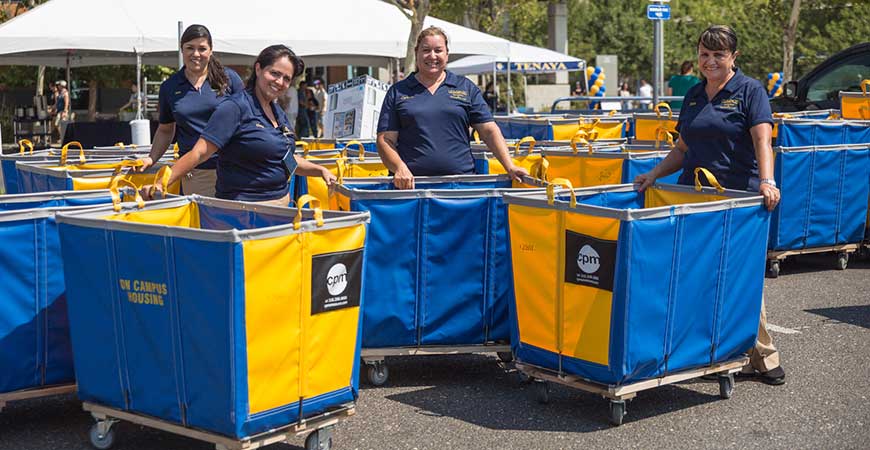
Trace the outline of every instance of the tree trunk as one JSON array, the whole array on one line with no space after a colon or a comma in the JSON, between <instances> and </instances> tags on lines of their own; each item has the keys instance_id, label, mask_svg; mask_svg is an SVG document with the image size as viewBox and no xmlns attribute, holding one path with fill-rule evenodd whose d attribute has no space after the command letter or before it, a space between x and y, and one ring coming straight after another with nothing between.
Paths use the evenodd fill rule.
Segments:
<instances>
[{"instance_id":1,"label":"tree trunk","mask_svg":"<svg viewBox=\"0 0 870 450\"><path fill-rule=\"evenodd\" d=\"M416 38L422 30L425 19L430 9L430 0L419 0L410 4L412 5L412 14L410 18L411 24L411 28L407 45L405 61L405 72L406 74L416 70L416 57L415 52Z\"/></svg>"},{"instance_id":2,"label":"tree trunk","mask_svg":"<svg viewBox=\"0 0 870 450\"><path fill-rule=\"evenodd\" d=\"M98 81L94 80L89 80L88 101L88 115L87 120L92 122L96 120L97 99L98 89Z\"/></svg>"},{"instance_id":3,"label":"tree trunk","mask_svg":"<svg viewBox=\"0 0 870 450\"><path fill-rule=\"evenodd\" d=\"M794 61L794 49L796 38L796 34L801 4L801 0L793 0L791 12L788 22L785 27L783 37L783 81L789 81L793 79Z\"/></svg>"},{"instance_id":4,"label":"tree trunk","mask_svg":"<svg viewBox=\"0 0 870 450\"><path fill-rule=\"evenodd\" d=\"M45 71L46 67L41 65L42 66L38 66L38 69L36 85L36 95L41 97L44 93L44 85Z\"/></svg>"}]
</instances>

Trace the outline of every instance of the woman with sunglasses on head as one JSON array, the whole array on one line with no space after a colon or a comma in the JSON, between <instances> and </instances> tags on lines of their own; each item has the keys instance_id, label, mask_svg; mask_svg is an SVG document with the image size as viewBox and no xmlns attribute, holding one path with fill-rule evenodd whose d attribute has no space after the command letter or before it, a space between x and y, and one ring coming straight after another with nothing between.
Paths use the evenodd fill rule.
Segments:
<instances>
[{"instance_id":1,"label":"woman with sunglasses on head","mask_svg":"<svg viewBox=\"0 0 870 450\"><path fill-rule=\"evenodd\" d=\"M180 41L184 66L160 85L159 96L159 126L154 136L149 157L143 159L145 165L137 170L145 170L162 157L176 135L180 156L190 151L199 138L215 109L224 97L243 91L244 85L239 75L231 69L223 67L217 57L213 55L212 37L208 29L202 25L191 25L183 33ZM217 162L216 157L204 161L181 180L183 193L207 196L214 196Z\"/></svg>"},{"instance_id":2,"label":"woman with sunglasses on head","mask_svg":"<svg viewBox=\"0 0 870 450\"><path fill-rule=\"evenodd\" d=\"M285 45L273 45L260 52L244 90L225 98L218 106L193 148L175 163L169 181L169 185L182 178L190 171L214 155L218 155L216 188L215 197L225 199L256 202L280 206L288 206L290 198L288 178L294 171L305 176L321 176L329 186L335 183L336 177L327 169L294 155L295 135L285 113L277 102L304 69L304 63ZM146 186L143 193L150 194L151 186ZM160 186L153 186L159 192Z\"/></svg>"},{"instance_id":3,"label":"woman with sunglasses on head","mask_svg":"<svg viewBox=\"0 0 870 450\"><path fill-rule=\"evenodd\" d=\"M707 28L698 39L698 67L705 80L690 88L684 98L677 127L680 138L674 150L650 172L637 176L634 181L640 192L652 185L656 179L682 169L679 184L693 185L694 169L700 167L710 170L724 188L759 192L768 210L773 210L780 201L780 192L774 179L774 154L771 147L772 115L767 94L761 82L746 76L737 67L737 35L730 27L718 25ZM785 373L780 364L780 356L766 328L766 313L762 299L760 323L755 347L749 351L750 365L743 369L742 375L755 376L767 384L780 385L785 382Z\"/></svg>"}]
</instances>

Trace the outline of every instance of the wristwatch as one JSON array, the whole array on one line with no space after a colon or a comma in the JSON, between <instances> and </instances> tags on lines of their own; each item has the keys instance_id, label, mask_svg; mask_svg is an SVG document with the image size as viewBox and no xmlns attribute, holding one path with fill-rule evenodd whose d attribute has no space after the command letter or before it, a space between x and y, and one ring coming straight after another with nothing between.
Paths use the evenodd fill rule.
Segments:
<instances>
[{"instance_id":1,"label":"wristwatch","mask_svg":"<svg viewBox=\"0 0 870 450\"><path fill-rule=\"evenodd\" d=\"M769 178L763 178L761 179L760 180L760 184L767 184L771 186L776 188L777 186L775 179Z\"/></svg>"}]
</instances>

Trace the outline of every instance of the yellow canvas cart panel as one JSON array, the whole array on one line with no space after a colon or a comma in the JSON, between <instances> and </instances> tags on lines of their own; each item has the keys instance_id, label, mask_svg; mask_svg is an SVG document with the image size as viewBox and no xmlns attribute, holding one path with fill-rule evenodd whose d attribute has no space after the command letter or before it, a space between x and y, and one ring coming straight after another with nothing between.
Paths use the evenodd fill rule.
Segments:
<instances>
[{"instance_id":1,"label":"yellow canvas cart panel","mask_svg":"<svg viewBox=\"0 0 870 450\"><path fill-rule=\"evenodd\" d=\"M870 93L868 93L868 87L870 87L870 79L864 79L861 84L861 93L849 92L840 92L841 110L841 115L843 119L847 119L870 120Z\"/></svg>"}]
</instances>

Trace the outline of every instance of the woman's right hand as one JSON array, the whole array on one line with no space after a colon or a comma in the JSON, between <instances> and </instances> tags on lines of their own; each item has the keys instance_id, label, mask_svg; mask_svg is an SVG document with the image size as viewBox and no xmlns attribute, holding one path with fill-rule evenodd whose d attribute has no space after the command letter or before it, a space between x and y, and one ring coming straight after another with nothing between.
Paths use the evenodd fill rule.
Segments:
<instances>
[{"instance_id":1,"label":"woman's right hand","mask_svg":"<svg viewBox=\"0 0 870 450\"><path fill-rule=\"evenodd\" d=\"M154 162L152 158L150 157L144 157L139 159L144 163L140 166L132 168L136 172L143 172L152 166L153 166Z\"/></svg>"},{"instance_id":2,"label":"woman's right hand","mask_svg":"<svg viewBox=\"0 0 870 450\"><path fill-rule=\"evenodd\" d=\"M408 189L414 189L414 176L404 163L402 164L394 174L394 179L393 183L396 188L401 190Z\"/></svg>"},{"instance_id":3,"label":"woman's right hand","mask_svg":"<svg viewBox=\"0 0 870 450\"><path fill-rule=\"evenodd\" d=\"M637 191L642 192L655 183L657 176L651 171L636 176L633 182Z\"/></svg>"}]
</instances>

